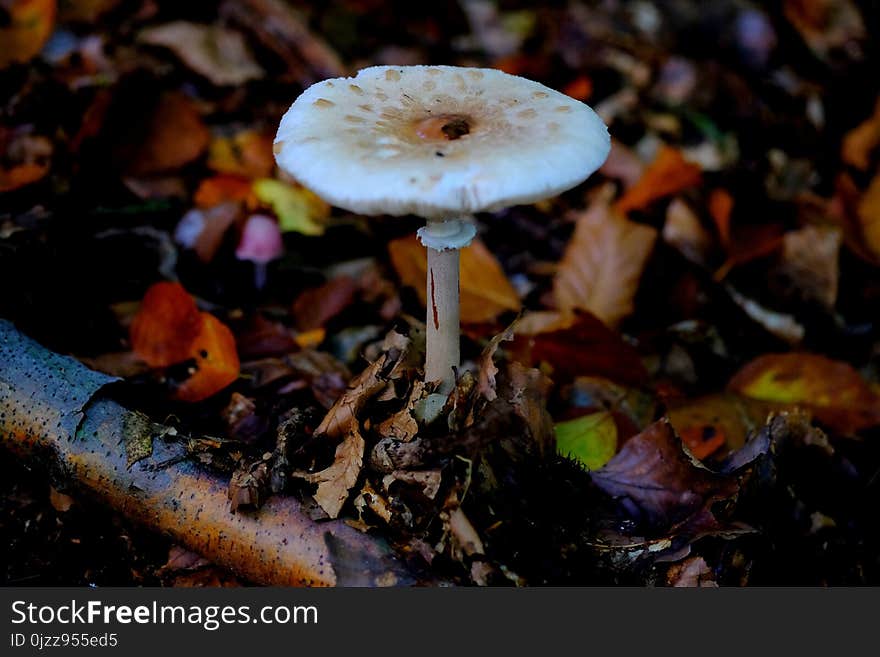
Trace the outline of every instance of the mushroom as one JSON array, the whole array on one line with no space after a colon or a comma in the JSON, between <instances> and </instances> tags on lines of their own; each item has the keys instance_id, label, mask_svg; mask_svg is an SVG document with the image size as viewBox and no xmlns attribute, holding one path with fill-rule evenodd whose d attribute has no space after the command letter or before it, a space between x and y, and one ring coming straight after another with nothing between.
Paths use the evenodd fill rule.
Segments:
<instances>
[{"instance_id":1,"label":"mushroom","mask_svg":"<svg viewBox=\"0 0 880 657\"><path fill-rule=\"evenodd\" d=\"M297 98L281 121L274 144L278 166L332 204L363 215L418 215L427 221L417 234L428 253L426 382L438 382L440 392L448 393L455 384L455 370L459 365L459 250L469 244L475 235L472 213L535 202L558 194L582 182L605 161L611 146L606 126L589 106L536 82L492 69L445 66L376 66L360 70L355 77L329 79L312 85Z\"/></svg>"},{"instance_id":2,"label":"mushroom","mask_svg":"<svg viewBox=\"0 0 880 657\"><path fill-rule=\"evenodd\" d=\"M238 259L253 262L254 268L256 289L261 290L265 285L267 273L267 264L282 255L284 250L283 242L279 226L273 218L260 214L254 214L248 218L243 229L241 237L235 253Z\"/></svg>"}]
</instances>

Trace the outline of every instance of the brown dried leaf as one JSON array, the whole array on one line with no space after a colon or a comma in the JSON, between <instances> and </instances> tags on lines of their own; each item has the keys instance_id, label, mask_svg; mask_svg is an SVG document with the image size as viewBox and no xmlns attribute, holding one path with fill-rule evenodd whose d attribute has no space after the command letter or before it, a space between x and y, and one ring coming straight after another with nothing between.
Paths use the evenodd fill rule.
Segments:
<instances>
[{"instance_id":1,"label":"brown dried leaf","mask_svg":"<svg viewBox=\"0 0 880 657\"><path fill-rule=\"evenodd\" d=\"M706 265L712 245L712 238L708 231L704 228L695 212L680 198L674 198L667 207L666 218L662 232L662 237L665 242L677 250L687 259L697 264Z\"/></svg>"},{"instance_id":2,"label":"brown dried leaf","mask_svg":"<svg viewBox=\"0 0 880 657\"><path fill-rule=\"evenodd\" d=\"M808 225L800 229L786 233L783 237L781 261L778 270L797 290L801 299L818 303L830 311L835 307L838 292L839 272L838 256L843 239L842 231L837 228Z\"/></svg>"},{"instance_id":3,"label":"brown dried leaf","mask_svg":"<svg viewBox=\"0 0 880 657\"><path fill-rule=\"evenodd\" d=\"M633 301L644 268L655 242L657 231L651 227L633 222L612 211L605 199L599 199L578 216L575 231L567 247L553 282L553 297L558 308L564 312L587 310L611 327L633 311Z\"/></svg>"},{"instance_id":4,"label":"brown dried leaf","mask_svg":"<svg viewBox=\"0 0 880 657\"><path fill-rule=\"evenodd\" d=\"M513 340L514 334L514 329L516 321L502 332L492 338L481 354L478 360L477 391L480 394L488 401L492 401L497 398L496 389L496 376L499 370L494 362L494 357L496 352L502 341L509 341Z\"/></svg>"},{"instance_id":5,"label":"brown dried leaf","mask_svg":"<svg viewBox=\"0 0 880 657\"><path fill-rule=\"evenodd\" d=\"M507 278L497 260L479 239L475 240L460 252L460 316L463 323L474 323L491 322L504 311L518 311L520 307L519 296ZM426 250L414 235L392 241L388 246L391 261L403 284L413 288L418 294L423 306L427 307L427 294L426 290L427 262Z\"/></svg>"},{"instance_id":6,"label":"brown dried leaf","mask_svg":"<svg viewBox=\"0 0 880 657\"><path fill-rule=\"evenodd\" d=\"M717 588L718 585L714 578L714 574L708 566L703 558L699 556L693 556L672 565L667 573L667 582L670 587L688 587Z\"/></svg>"},{"instance_id":7,"label":"brown dried leaf","mask_svg":"<svg viewBox=\"0 0 880 657\"><path fill-rule=\"evenodd\" d=\"M362 469L365 443L355 423L351 421L348 433L336 450L333 464L324 470L314 473L297 473L298 476L312 483L318 483L318 488L314 495L314 499L331 518L336 518L345 502L348 498L350 489L355 485Z\"/></svg>"},{"instance_id":8,"label":"brown dried leaf","mask_svg":"<svg viewBox=\"0 0 880 657\"><path fill-rule=\"evenodd\" d=\"M415 381L406 404L402 409L384 421L377 427L377 431L380 436L406 442L411 441L418 433L418 423L413 415L413 411L418 401L422 399L424 395L425 384L421 381Z\"/></svg>"},{"instance_id":9,"label":"brown dried leaf","mask_svg":"<svg viewBox=\"0 0 880 657\"><path fill-rule=\"evenodd\" d=\"M386 351L350 383L347 389L332 407L314 433L334 438L357 430L357 417L366 402L386 388L389 380L394 374L398 366L405 360L409 344L409 339L393 331L387 336L383 347Z\"/></svg>"},{"instance_id":10,"label":"brown dried leaf","mask_svg":"<svg viewBox=\"0 0 880 657\"><path fill-rule=\"evenodd\" d=\"M660 420L626 442L620 451L603 468L589 473L595 484L609 495L623 499L625 506L641 515L651 524L657 526L675 523L707 507L712 501L732 496L737 490L737 481L714 473L695 464L682 449L681 443L667 420Z\"/></svg>"}]
</instances>

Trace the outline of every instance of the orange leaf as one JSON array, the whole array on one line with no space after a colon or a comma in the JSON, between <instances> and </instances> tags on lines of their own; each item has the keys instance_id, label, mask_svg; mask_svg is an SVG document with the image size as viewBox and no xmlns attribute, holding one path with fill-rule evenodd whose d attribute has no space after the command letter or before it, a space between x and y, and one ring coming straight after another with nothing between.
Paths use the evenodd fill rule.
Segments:
<instances>
[{"instance_id":1,"label":"orange leaf","mask_svg":"<svg viewBox=\"0 0 880 657\"><path fill-rule=\"evenodd\" d=\"M730 193L723 189L718 188L711 191L708 201L708 207L710 215L714 222L722 245L726 247L730 242L731 234L730 223L734 202Z\"/></svg>"},{"instance_id":2,"label":"orange leaf","mask_svg":"<svg viewBox=\"0 0 880 657\"><path fill-rule=\"evenodd\" d=\"M4 26L0 29L0 68L4 68L15 62L25 63L39 53L53 31L56 17L56 0L12 0L2 4L7 16Z\"/></svg>"},{"instance_id":3,"label":"orange leaf","mask_svg":"<svg viewBox=\"0 0 880 657\"><path fill-rule=\"evenodd\" d=\"M566 249L553 282L553 297L558 308L565 313L579 308L588 311L612 327L633 311L633 299L638 288L642 273L657 236L657 231L651 227L633 222L612 211L603 197L597 200L585 211L578 216L575 231Z\"/></svg>"},{"instance_id":4,"label":"orange leaf","mask_svg":"<svg viewBox=\"0 0 880 657\"><path fill-rule=\"evenodd\" d=\"M0 168L0 192L8 192L37 181L44 177L48 171L48 164L22 164L8 169L4 169Z\"/></svg>"},{"instance_id":5,"label":"orange leaf","mask_svg":"<svg viewBox=\"0 0 880 657\"><path fill-rule=\"evenodd\" d=\"M702 460L706 458L718 450L725 445L726 439L723 433L719 428L713 431L711 427L688 427L678 432L683 442L688 448L695 458Z\"/></svg>"},{"instance_id":6,"label":"orange leaf","mask_svg":"<svg viewBox=\"0 0 880 657\"><path fill-rule=\"evenodd\" d=\"M695 186L701 182L701 167L687 161L678 149L663 145L660 149L655 159L646 169L640 180L625 192L615 205L616 209L622 213L645 208L658 199L677 193L689 187Z\"/></svg>"},{"instance_id":7,"label":"orange leaf","mask_svg":"<svg viewBox=\"0 0 880 657\"><path fill-rule=\"evenodd\" d=\"M202 319L194 300L178 282L159 282L150 287L144 297L139 311L133 320L130 329L130 338L133 351L145 362L154 367L163 367L186 360L191 357L193 342L202 330Z\"/></svg>"},{"instance_id":8,"label":"orange leaf","mask_svg":"<svg viewBox=\"0 0 880 657\"><path fill-rule=\"evenodd\" d=\"M856 210L859 224L864 238L864 245L875 259L880 259L880 174L875 176L859 202Z\"/></svg>"},{"instance_id":9,"label":"orange leaf","mask_svg":"<svg viewBox=\"0 0 880 657\"><path fill-rule=\"evenodd\" d=\"M505 311L517 311L520 307L519 296L508 280L499 263L479 239L475 239L470 246L460 250L460 305L461 321L465 323L489 322ZM426 306L427 295L425 282L427 274L427 250L420 244L414 235L392 241L389 245L389 250L391 261L403 284L416 290L422 303Z\"/></svg>"},{"instance_id":10,"label":"orange leaf","mask_svg":"<svg viewBox=\"0 0 880 657\"><path fill-rule=\"evenodd\" d=\"M809 353L789 353L762 355L745 366L729 381L728 388L751 398L787 405L803 406L811 410L821 421L837 431L848 433L880 424L880 399L854 368L846 363Z\"/></svg>"},{"instance_id":11,"label":"orange leaf","mask_svg":"<svg viewBox=\"0 0 880 657\"><path fill-rule=\"evenodd\" d=\"M263 178L270 177L275 165L274 155L272 149L272 137L253 130L245 130L231 136L217 136L212 139L209 148L207 166L217 172L236 175L248 178Z\"/></svg>"},{"instance_id":12,"label":"orange leaf","mask_svg":"<svg viewBox=\"0 0 880 657\"><path fill-rule=\"evenodd\" d=\"M252 183L248 179L233 175L217 175L201 181L194 195L194 202L197 207L208 208L227 202L243 202L251 209L255 208L258 202L252 190Z\"/></svg>"},{"instance_id":13,"label":"orange leaf","mask_svg":"<svg viewBox=\"0 0 880 657\"><path fill-rule=\"evenodd\" d=\"M201 325L199 334L191 344L189 357L195 359L195 372L175 392L175 398L185 401L194 402L207 398L229 385L239 377L240 365L235 339L229 328L214 316L207 313L201 313Z\"/></svg>"},{"instance_id":14,"label":"orange leaf","mask_svg":"<svg viewBox=\"0 0 880 657\"><path fill-rule=\"evenodd\" d=\"M880 145L880 99L878 101L873 114L867 119L845 135L841 147L841 157L843 161L863 171L867 170L870 164L871 153Z\"/></svg>"},{"instance_id":15,"label":"orange leaf","mask_svg":"<svg viewBox=\"0 0 880 657\"><path fill-rule=\"evenodd\" d=\"M569 83L564 89L564 93L577 100L581 101L585 101L592 95L593 89L593 84L591 79L585 75L581 75Z\"/></svg>"}]
</instances>

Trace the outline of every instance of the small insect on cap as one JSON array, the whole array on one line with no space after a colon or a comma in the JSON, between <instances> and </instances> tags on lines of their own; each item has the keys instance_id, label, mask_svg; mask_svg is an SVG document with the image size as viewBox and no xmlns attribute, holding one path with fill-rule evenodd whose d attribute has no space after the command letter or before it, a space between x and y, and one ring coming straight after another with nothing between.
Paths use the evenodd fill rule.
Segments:
<instances>
[{"instance_id":1,"label":"small insect on cap","mask_svg":"<svg viewBox=\"0 0 880 657\"><path fill-rule=\"evenodd\" d=\"M314 84L299 96L282 119L274 144L278 166L332 204L359 214L417 215L432 220L534 202L556 195L582 182L604 162L611 146L606 126L589 106L531 80L490 69L443 66L377 66L360 70L355 77L330 79Z\"/></svg>"}]
</instances>

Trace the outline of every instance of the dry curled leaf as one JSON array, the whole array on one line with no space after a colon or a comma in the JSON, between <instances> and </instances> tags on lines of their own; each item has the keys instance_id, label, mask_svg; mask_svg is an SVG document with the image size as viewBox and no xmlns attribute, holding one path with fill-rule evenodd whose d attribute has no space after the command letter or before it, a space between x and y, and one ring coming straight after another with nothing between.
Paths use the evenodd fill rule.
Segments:
<instances>
[{"instance_id":1,"label":"dry curled leaf","mask_svg":"<svg viewBox=\"0 0 880 657\"><path fill-rule=\"evenodd\" d=\"M578 215L575 231L567 246L553 282L553 298L560 311L587 310L611 327L633 311L633 302L646 262L652 251L657 233L653 228L628 220L612 210L604 199L598 199L584 212Z\"/></svg>"},{"instance_id":2,"label":"dry curled leaf","mask_svg":"<svg viewBox=\"0 0 880 657\"><path fill-rule=\"evenodd\" d=\"M519 311L520 299L497 260L479 239L475 239L470 245L460 251L460 316L463 323L475 323L490 322L506 311ZM427 296L425 282L427 274L427 251L413 235L392 241L389 245L389 252L392 264L403 284L416 290L423 305L426 306Z\"/></svg>"},{"instance_id":3,"label":"dry curled leaf","mask_svg":"<svg viewBox=\"0 0 880 657\"><path fill-rule=\"evenodd\" d=\"M509 341L513 340L515 323L502 332L492 338L487 346L484 348L478 361L477 392L487 399L485 400L492 401L497 398L496 387L496 376L499 370L494 361L494 356L502 341Z\"/></svg>"},{"instance_id":4,"label":"dry curled leaf","mask_svg":"<svg viewBox=\"0 0 880 657\"><path fill-rule=\"evenodd\" d=\"M349 423L349 429L347 434L336 450L333 464L324 470L314 473L297 473L298 476L312 483L317 483L318 487L314 495L316 501L330 518L336 518L349 495L349 491L356 483L362 468L365 443L355 423Z\"/></svg>"}]
</instances>

